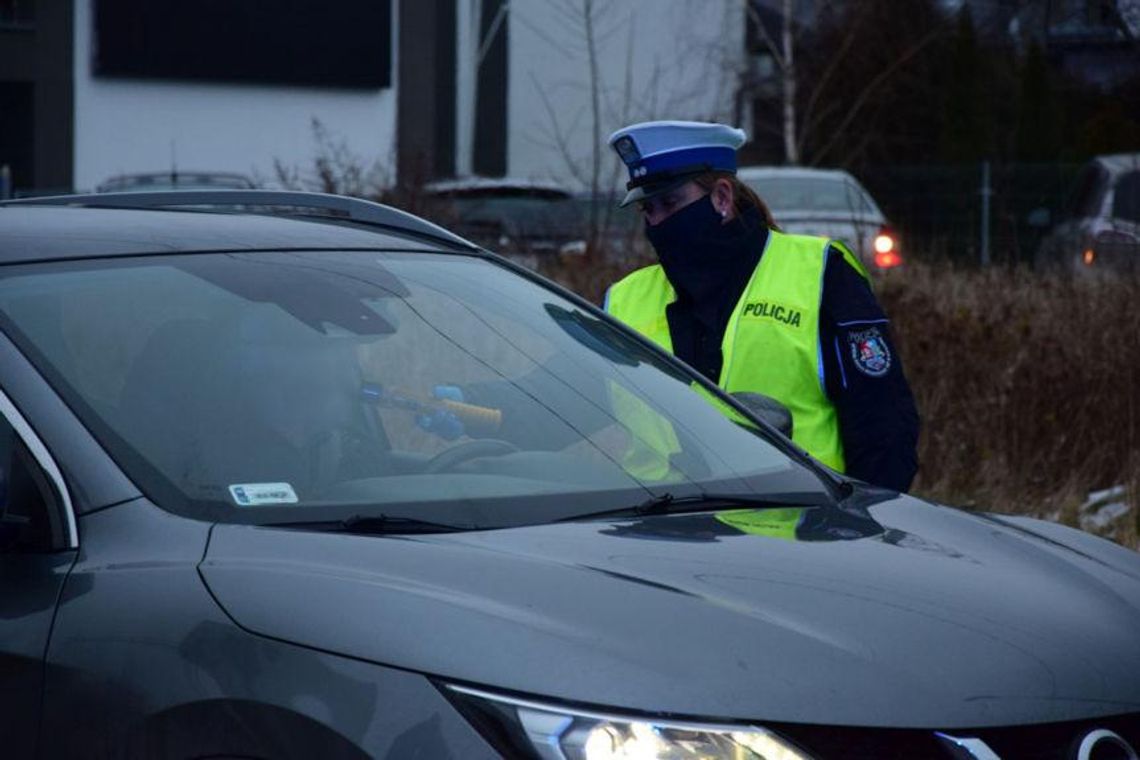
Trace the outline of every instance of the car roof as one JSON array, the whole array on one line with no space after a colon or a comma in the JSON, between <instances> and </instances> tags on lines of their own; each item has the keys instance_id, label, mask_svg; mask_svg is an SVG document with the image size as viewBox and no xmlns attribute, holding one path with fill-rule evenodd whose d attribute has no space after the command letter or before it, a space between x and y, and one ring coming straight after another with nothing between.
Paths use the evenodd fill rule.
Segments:
<instances>
[{"instance_id":1,"label":"car roof","mask_svg":"<svg viewBox=\"0 0 1140 760\"><path fill-rule=\"evenodd\" d=\"M391 224L328 216L288 216L202 209L130 208L54 204L55 199L44 199L41 206L34 198L19 202L0 204L0 264L36 261L164 253L301 249L470 250L475 247L437 227L440 236L430 235L432 224L395 210L371 204L364 205L392 212ZM118 202L130 205L131 201L124 198ZM129 194L144 199L146 194Z\"/></svg>"},{"instance_id":2,"label":"car roof","mask_svg":"<svg viewBox=\"0 0 1140 760\"><path fill-rule=\"evenodd\" d=\"M1095 160L1106 167L1111 173L1116 174L1131 170L1140 169L1140 153L1121 153L1096 156Z\"/></svg>"},{"instance_id":3,"label":"car roof","mask_svg":"<svg viewBox=\"0 0 1140 760\"><path fill-rule=\"evenodd\" d=\"M745 166L738 169L737 175L741 180L754 179L815 179L835 181L847 180L855 182L854 177L846 171L835 169L822 169L799 167L765 166Z\"/></svg>"}]
</instances>

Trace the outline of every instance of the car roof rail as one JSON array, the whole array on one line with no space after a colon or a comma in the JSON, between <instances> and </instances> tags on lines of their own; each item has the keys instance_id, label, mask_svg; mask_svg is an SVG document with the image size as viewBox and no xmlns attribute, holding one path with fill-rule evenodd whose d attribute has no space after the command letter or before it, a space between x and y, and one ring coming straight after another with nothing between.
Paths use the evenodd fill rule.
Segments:
<instances>
[{"instance_id":1,"label":"car roof rail","mask_svg":"<svg viewBox=\"0 0 1140 760\"><path fill-rule=\"evenodd\" d=\"M181 207L272 206L331 212L329 219L345 219L362 224L421 236L480 251L479 246L429 221L394 207L347 196L296 191L220 189L210 190L148 191L83 194L26 198L2 202L0 205L51 205L127 209L169 209Z\"/></svg>"}]
</instances>

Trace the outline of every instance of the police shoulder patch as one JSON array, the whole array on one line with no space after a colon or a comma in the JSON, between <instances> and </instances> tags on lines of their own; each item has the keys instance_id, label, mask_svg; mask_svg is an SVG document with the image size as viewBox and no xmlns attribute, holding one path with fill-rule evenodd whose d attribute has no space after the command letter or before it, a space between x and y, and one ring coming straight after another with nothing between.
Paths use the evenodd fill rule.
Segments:
<instances>
[{"instance_id":1,"label":"police shoulder patch","mask_svg":"<svg viewBox=\"0 0 1140 760\"><path fill-rule=\"evenodd\" d=\"M886 341L878 327L871 327L864 330L853 330L848 333L848 341L853 364L861 372L872 377L882 377L889 371L891 364L891 353Z\"/></svg>"}]
</instances>

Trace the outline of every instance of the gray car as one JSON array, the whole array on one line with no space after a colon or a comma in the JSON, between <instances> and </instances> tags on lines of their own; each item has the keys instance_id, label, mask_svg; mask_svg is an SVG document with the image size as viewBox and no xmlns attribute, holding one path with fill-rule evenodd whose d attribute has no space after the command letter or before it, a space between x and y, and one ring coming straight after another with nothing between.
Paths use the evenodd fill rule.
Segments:
<instances>
[{"instance_id":1,"label":"gray car","mask_svg":"<svg viewBox=\"0 0 1140 760\"><path fill-rule=\"evenodd\" d=\"M1035 264L1039 268L1081 273L1104 271L1140 271L1140 153L1097 156L1083 167L1078 175L1062 212L1062 218L1041 243L1036 253ZM1048 211L1041 209L1034 213L1042 219Z\"/></svg>"},{"instance_id":2,"label":"gray car","mask_svg":"<svg viewBox=\"0 0 1140 760\"><path fill-rule=\"evenodd\" d=\"M1021 517L972 514L867 486L826 470L743 405L581 299L422 220L376 204L307 194L215 191L48 199L0 205L0 754L7 758L765 758L1134 758L1140 743L1140 556L1070 528Z\"/></svg>"},{"instance_id":3,"label":"gray car","mask_svg":"<svg viewBox=\"0 0 1140 760\"><path fill-rule=\"evenodd\" d=\"M816 235L836 239L845 242L871 271L886 271L904 264L899 234L889 222L869 192L849 173L843 170L796 167L749 166L738 169L739 179L756 191L768 206L781 229L788 233Z\"/></svg>"},{"instance_id":4,"label":"gray car","mask_svg":"<svg viewBox=\"0 0 1140 760\"><path fill-rule=\"evenodd\" d=\"M468 177L429 183L423 190L426 200L436 206L441 217L453 220L453 228L466 238L478 243L493 247L500 252L532 256L583 253L585 245L582 235L585 219L583 204L576 200L570 191L556 184L509 178Z\"/></svg>"}]
</instances>

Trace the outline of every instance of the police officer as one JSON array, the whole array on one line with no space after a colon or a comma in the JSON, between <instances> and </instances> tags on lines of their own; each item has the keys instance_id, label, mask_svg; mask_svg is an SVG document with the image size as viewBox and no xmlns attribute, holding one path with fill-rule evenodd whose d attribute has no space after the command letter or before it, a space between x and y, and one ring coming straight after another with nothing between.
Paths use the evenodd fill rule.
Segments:
<instances>
[{"instance_id":1,"label":"police officer","mask_svg":"<svg viewBox=\"0 0 1140 760\"><path fill-rule=\"evenodd\" d=\"M623 206L637 205L644 218L646 234L660 262L632 273L607 290L605 309L731 392L750 391L772 396L790 409L793 419L793 440L822 462L855 478L903 492L910 486L917 468L918 415L883 311L873 294L863 264L840 242L818 237L791 235L779 231L761 198L736 178L736 151L746 138L742 130L714 123L666 121L635 124L617 131L608 140L630 172Z\"/></svg>"}]
</instances>

